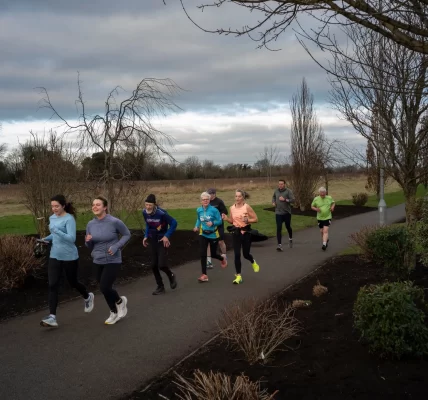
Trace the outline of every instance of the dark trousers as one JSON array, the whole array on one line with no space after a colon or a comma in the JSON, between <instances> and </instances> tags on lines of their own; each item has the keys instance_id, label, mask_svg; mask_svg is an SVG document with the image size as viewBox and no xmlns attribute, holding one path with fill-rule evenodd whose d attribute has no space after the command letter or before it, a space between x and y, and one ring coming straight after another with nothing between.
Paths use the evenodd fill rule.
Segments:
<instances>
[{"instance_id":1,"label":"dark trousers","mask_svg":"<svg viewBox=\"0 0 428 400\"><path fill-rule=\"evenodd\" d=\"M233 233L233 240L235 268L237 274L241 274L241 247L242 249L242 253L244 258L248 260L252 263L254 262L254 257L250 254L251 244L251 235L248 231L243 234L239 231L238 233Z\"/></svg>"},{"instance_id":2,"label":"dark trousers","mask_svg":"<svg viewBox=\"0 0 428 400\"><path fill-rule=\"evenodd\" d=\"M151 258L151 264L154 276L158 287L164 287L164 285L160 271L163 271L167 276L170 280L172 278L173 274L167 264L168 249L165 247L163 242L160 242L155 239L151 239L151 251L152 249Z\"/></svg>"},{"instance_id":3,"label":"dark trousers","mask_svg":"<svg viewBox=\"0 0 428 400\"><path fill-rule=\"evenodd\" d=\"M201 262L202 274L207 274L207 250L208 244L210 247L211 257L218 260L223 261L223 256L218 255L217 250L218 244L218 240L220 239L211 239L206 237L202 235L199 236L200 246L200 252Z\"/></svg>"},{"instance_id":4,"label":"dark trousers","mask_svg":"<svg viewBox=\"0 0 428 400\"><path fill-rule=\"evenodd\" d=\"M288 232L289 238L292 239L291 217L291 216L290 212L285 214L281 215L276 214L277 237L277 239L278 244L281 244L282 240L282 226L284 222L286 228Z\"/></svg>"},{"instance_id":5,"label":"dark trousers","mask_svg":"<svg viewBox=\"0 0 428 400\"><path fill-rule=\"evenodd\" d=\"M120 297L115 289L113 289L113 285L116 279L122 263L113 263L111 264L105 264L103 265L97 264L97 281L99 282L100 288L111 311L117 313L116 303L120 301Z\"/></svg>"},{"instance_id":6,"label":"dark trousers","mask_svg":"<svg viewBox=\"0 0 428 400\"><path fill-rule=\"evenodd\" d=\"M84 285L79 282L77 278L78 266L78 260L68 261L63 261L53 258L49 258L48 265L48 271L49 293L48 300L49 304L50 314L55 315L58 303L58 298L59 286L63 270L65 270L66 277L71 287L76 289L83 297L85 299L87 299L89 295Z\"/></svg>"}]
</instances>

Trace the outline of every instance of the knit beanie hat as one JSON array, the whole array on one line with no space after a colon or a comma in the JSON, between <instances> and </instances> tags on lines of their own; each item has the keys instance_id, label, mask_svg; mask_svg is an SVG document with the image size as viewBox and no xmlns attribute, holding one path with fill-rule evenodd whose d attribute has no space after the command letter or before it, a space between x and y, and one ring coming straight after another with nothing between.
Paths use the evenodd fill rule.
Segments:
<instances>
[{"instance_id":1,"label":"knit beanie hat","mask_svg":"<svg viewBox=\"0 0 428 400\"><path fill-rule=\"evenodd\" d=\"M148 203L156 204L156 198L154 194L149 194L146 199L145 202Z\"/></svg>"}]
</instances>

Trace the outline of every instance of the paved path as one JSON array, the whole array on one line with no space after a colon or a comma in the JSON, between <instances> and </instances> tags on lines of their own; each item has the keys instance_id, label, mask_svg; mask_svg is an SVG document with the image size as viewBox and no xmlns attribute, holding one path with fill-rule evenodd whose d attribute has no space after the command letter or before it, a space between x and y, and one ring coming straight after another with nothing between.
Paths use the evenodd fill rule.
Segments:
<instances>
[{"instance_id":1,"label":"paved path","mask_svg":"<svg viewBox=\"0 0 428 400\"><path fill-rule=\"evenodd\" d=\"M39 320L46 315L46 311L38 312L0 324L0 400L74 400L78 399L91 400L115 399L134 390L171 366L210 338L216 331L216 318L222 309L233 301L256 295L262 298L275 293L311 272L317 265L348 246L349 234L368 224L377 223L377 212L371 212L333 222L329 248L325 253L320 250L320 234L316 227L297 232L294 239L294 248L280 253L275 251L276 243L274 239L254 244L252 252L262 269L256 275L247 261L243 265L243 276L245 284L237 286L232 284L234 273L233 261L225 270L217 268L210 272L210 283L200 284L196 280L200 272L199 262L193 262L177 268L179 288L162 296L151 296L155 280L150 276L119 287L119 293L128 297L129 310L127 318L114 326L105 326L103 322L109 314L102 295L96 295L94 311L90 314L83 313L83 301L71 301L60 306L58 318L61 327L57 330L39 328ZM394 222L404 217L404 206L398 206L388 210L388 223Z\"/></svg>"}]
</instances>

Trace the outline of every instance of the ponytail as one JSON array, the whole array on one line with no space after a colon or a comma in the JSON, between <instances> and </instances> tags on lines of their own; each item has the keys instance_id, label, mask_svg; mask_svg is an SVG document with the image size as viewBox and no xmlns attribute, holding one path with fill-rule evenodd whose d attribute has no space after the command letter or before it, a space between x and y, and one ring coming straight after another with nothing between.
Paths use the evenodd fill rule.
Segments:
<instances>
[{"instance_id":1,"label":"ponytail","mask_svg":"<svg viewBox=\"0 0 428 400\"><path fill-rule=\"evenodd\" d=\"M64 208L65 211L70 214L76 219L76 215L77 213L75 207L74 207L72 202L67 202Z\"/></svg>"}]
</instances>

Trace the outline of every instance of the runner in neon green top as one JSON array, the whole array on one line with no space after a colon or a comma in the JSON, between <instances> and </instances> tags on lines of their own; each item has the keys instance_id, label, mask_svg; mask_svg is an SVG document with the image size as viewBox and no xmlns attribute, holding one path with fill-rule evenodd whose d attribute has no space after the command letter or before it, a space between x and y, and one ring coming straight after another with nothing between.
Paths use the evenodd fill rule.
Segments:
<instances>
[{"instance_id":1,"label":"runner in neon green top","mask_svg":"<svg viewBox=\"0 0 428 400\"><path fill-rule=\"evenodd\" d=\"M323 245L322 246L322 250L327 250L329 240L328 236L329 226L331 225L332 213L335 207L335 202L331 196L326 195L326 190L323 186L319 190L319 196L315 197L311 205L312 210L316 211L317 213L318 226L319 226L322 238Z\"/></svg>"}]
</instances>

